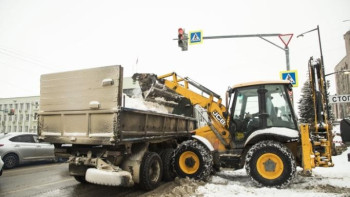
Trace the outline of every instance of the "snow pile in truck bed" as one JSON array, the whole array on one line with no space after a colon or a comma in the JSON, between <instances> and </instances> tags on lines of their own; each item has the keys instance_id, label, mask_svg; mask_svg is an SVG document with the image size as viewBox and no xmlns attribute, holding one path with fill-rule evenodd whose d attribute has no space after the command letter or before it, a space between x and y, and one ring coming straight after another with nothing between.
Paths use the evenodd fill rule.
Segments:
<instances>
[{"instance_id":1,"label":"snow pile in truck bed","mask_svg":"<svg viewBox=\"0 0 350 197\"><path fill-rule=\"evenodd\" d=\"M169 113L168 109L164 106L161 105L157 103L150 102L143 100L142 96L137 96L132 98L124 94L123 93L123 97L125 105L126 108L130 108L142 110L158 112L159 113Z\"/></svg>"}]
</instances>

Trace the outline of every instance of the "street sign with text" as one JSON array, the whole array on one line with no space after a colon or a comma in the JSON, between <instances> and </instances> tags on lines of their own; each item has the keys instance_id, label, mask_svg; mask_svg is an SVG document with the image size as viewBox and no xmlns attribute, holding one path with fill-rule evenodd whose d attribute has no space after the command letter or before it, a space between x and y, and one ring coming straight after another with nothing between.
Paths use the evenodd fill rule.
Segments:
<instances>
[{"instance_id":1,"label":"street sign with text","mask_svg":"<svg viewBox=\"0 0 350 197\"><path fill-rule=\"evenodd\" d=\"M329 98L329 102L332 103L346 103L350 102L350 95L330 95Z\"/></svg>"}]
</instances>

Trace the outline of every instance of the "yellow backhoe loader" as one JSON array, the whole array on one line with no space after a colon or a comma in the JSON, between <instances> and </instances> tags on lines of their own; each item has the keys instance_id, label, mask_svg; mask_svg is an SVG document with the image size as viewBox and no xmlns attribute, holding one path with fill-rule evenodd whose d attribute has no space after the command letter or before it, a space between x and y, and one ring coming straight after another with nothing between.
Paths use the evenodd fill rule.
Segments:
<instances>
[{"instance_id":1,"label":"yellow backhoe loader","mask_svg":"<svg viewBox=\"0 0 350 197\"><path fill-rule=\"evenodd\" d=\"M310 87L312 91L312 97L314 102L315 120L314 124L299 124L295 115L291 98L292 92L292 86L289 81L260 81L235 85L226 92L226 102L224 106L221 96L187 77L180 77L176 72L152 78L150 74L134 74L134 79L139 81L144 93L145 98L151 98L160 93L165 98L167 97L165 92L177 93L176 99L185 110L189 103L193 106L198 105L206 110L207 122L206 126L200 127L194 131L192 138L181 143L175 150L173 160L173 169L178 176L206 180L212 172L221 168L229 168L240 169L245 166L247 173L258 186L268 186L282 188L290 184L296 175L296 167L301 166L305 174L310 173L315 166L328 167L334 166L331 159L331 126L328 120L328 116L324 70L320 62L310 59L309 64Z\"/></svg>"}]
</instances>

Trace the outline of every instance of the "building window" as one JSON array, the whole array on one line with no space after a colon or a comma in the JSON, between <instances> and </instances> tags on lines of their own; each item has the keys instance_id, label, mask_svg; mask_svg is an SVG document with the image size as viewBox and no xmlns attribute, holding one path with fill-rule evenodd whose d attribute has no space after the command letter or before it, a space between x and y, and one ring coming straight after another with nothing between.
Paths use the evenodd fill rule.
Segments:
<instances>
[{"instance_id":1,"label":"building window","mask_svg":"<svg viewBox=\"0 0 350 197\"><path fill-rule=\"evenodd\" d=\"M0 110L2 110L2 105L0 103Z\"/></svg>"},{"instance_id":2,"label":"building window","mask_svg":"<svg viewBox=\"0 0 350 197\"><path fill-rule=\"evenodd\" d=\"M7 115L4 115L4 121L7 121Z\"/></svg>"},{"instance_id":3,"label":"building window","mask_svg":"<svg viewBox=\"0 0 350 197\"><path fill-rule=\"evenodd\" d=\"M19 132L22 132L22 126L19 126Z\"/></svg>"},{"instance_id":4,"label":"building window","mask_svg":"<svg viewBox=\"0 0 350 197\"><path fill-rule=\"evenodd\" d=\"M20 114L20 119L18 120L22 121L23 119L23 114Z\"/></svg>"},{"instance_id":5,"label":"building window","mask_svg":"<svg viewBox=\"0 0 350 197\"><path fill-rule=\"evenodd\" d=\"M28 132L28 126L25 126L25 132Z\"/></svg>"},{"instance_id":6,"label":"building window","mask_svg":"<svg viewBox=\"0 0 350 197\"><path fill-rule=\"evenodd\" d=\"M16 102L15 107L15 109L18 109L18 104Z\"/></svg>"},{"instance_id":7,"label":"building window","mask_svg":"<svg viewBox=\"0 0 350 197\"><path fill-rule=\"evenodd\" d=\"M26 103L26 110L29 110L30 108L30 103Z\"/></svg>"},{"instance_id":8,"label":"building window","mask_svg":"<svg viewBox=\"0 0 350 197\"><path fill-rule=\"evenodd\" d=\"M29 114L26 114L26 121L29 121Z\"/></svg>"},{"instance_id":9,"label":"building window","mask_svg":"<svg viewBox=\"0 0 350 197\"><path fill-rule=\"evenodd\" d=\"M18 131L17 130L17 126L14 126L14 132Z\"/></svg>"},{"instance_id":10,"label":"building window","mask_svg":"<svg viewBox=\"0 0 350 197\"><path fill-rule=\"evenodd\" d=\"M23 103L20 103L20 108L18 109L22 110L23 108Z\"/></svg>"},{"instance_id":11,"label":"building window","mask_svg":"<svg viewBox=\"0 0 350 197\"><path fill-rule=\"evenodd\" d=\"M12 116L10 114L9 119L9 121L12 121Z\"/></svg>"}]
</instances>

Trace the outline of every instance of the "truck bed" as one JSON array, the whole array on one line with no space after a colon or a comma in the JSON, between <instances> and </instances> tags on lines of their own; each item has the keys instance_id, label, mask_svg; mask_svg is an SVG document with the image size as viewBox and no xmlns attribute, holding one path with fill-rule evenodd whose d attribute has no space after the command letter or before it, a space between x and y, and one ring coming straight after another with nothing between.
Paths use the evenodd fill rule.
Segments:
<instances>
[{"instance_id":1,"label":"truck bed","mask_svg":"<svg viewBox=\"0 0 350 197\"><path fill-rule=\"evenodd\" d=\"M195 129L196 123L194 118L176 115L159 113L151 111L147 111L122 107L122 94L123 70L121 66L109 66L104 67L42 75L41 78L41 89L38 133L41 139L47 142L58 144L104 145L116 145L126 143L143 141L162 140L176 137L187 136Z\"/></svg>"}]
</instances>

